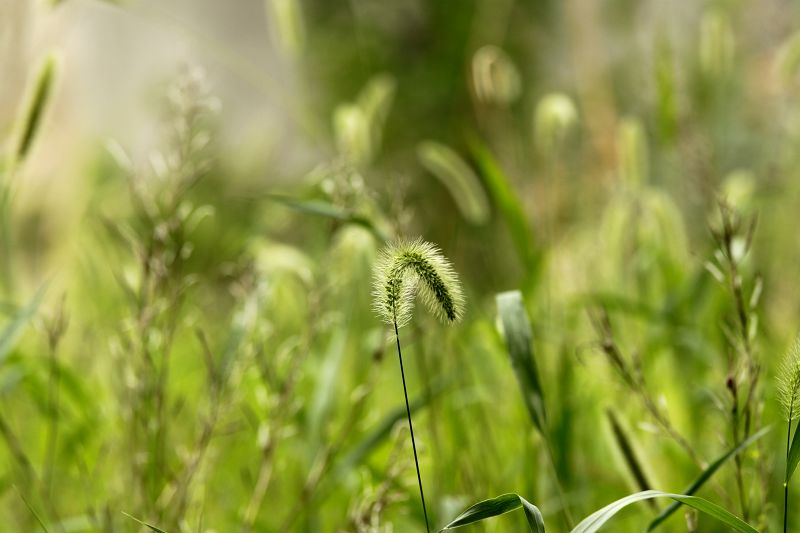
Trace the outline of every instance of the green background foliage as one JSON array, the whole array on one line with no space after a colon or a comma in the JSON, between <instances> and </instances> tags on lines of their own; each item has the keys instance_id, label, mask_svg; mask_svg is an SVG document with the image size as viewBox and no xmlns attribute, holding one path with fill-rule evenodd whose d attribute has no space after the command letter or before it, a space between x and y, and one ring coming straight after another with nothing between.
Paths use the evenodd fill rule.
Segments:
<instances>
[{"instance_id":1,"label":"green background foliage","mask_svg":"<svg viewBox=\"0 0 800 533\"><path fill-rule=\"evenodd\" d=\"M759 530L778 530L782 523L786 420L777 397L777 373L800 323L799 244L796 226L800 205L798 83L800 7L789 1L401 0L252 0L237 2L0 0L0 145L0 529L11 531L146 531L146 523L166 531L419 531L423 526L392 334L373 312L372 269L384 244L402 236L435 242L460 276L466 302L463 320L445 329L420 305L401 336L429 517L438 530L472 505L491 498L504 512L529 502L540 510L548 531L564 531L620 497L647 490L696 495L700 511L721 507ZM635 503L614 518L607 531L642 531L671 506L668 497ZM661 531L725 531L725 524L681 506L659 525ZM463 528L475 531L522 531L529 522L518 510ZM790 506L789 523L800 524L800 510Z\"/></svg>"}]
</instances>

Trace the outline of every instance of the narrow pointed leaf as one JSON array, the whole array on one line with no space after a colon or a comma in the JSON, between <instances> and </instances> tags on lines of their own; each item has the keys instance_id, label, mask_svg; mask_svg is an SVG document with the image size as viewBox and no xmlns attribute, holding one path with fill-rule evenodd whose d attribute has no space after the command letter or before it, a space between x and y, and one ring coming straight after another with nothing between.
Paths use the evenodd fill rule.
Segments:
<instances>
[{"instance_id":1,"label":"narrow pointed leaf","mask_svg":"<svg viewBox=\"0 0 800 533\"><path fill-rule=\"evenodd\" d=\"M703 485L725 462L762 437L772 428L767 427L762 429L729 450L712 463L688 486L681 492L685 495L691 495L698 491ZM648 532L654 529L663 522L680 507L680 502L676 501L661 512L648 526Z\"/></svg>"},{"instance_id":2,"label":"narrow pointed leaf","mask_svg":"<svg viewBox=\"0 0 800 533\"><path fill-rule=\"evenodd\" d=\"M157 533L167 533L166 531L150 524L140 520L137 518L123 511L122 514L140 524L144 526Z\"/></svg>"},{"instance_id":3,"label":"narrow pointed leaf","mask_svg":"<svg viewBox=\"0 0 800 533\"><path fill-rule=\"evenodd\" d=\"M545 533L543 518L538 508L517 494L510 493L479 502L467 509L441 530L452 529L471 524L501 515L523 507L530 530L535 533Z\"/></svg>"},{"instance_id":4,"label":"narrow pointed leaf","mask_svg":"<svg viewBox=\"0 0 800 533\"><path fill-rule=\"evenodd\" d=\"M695 509L720 521L728 526L733 530L745 533L759 533L756 529L721 507L713 503L698 497L664 492L655 490L650 490L633 494L620 499L597 511L585 519L574 528L571 533L593 533L597 531L609 520L620 511L629 505L637 502L654 498L664 497L669 498Z\"/></svg>"}]
</instances>

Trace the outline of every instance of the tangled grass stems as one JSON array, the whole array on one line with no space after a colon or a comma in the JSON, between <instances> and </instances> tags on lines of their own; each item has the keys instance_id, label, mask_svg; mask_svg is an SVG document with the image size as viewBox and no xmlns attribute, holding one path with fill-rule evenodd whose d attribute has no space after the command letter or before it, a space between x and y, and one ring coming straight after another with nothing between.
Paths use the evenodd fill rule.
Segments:
<instances>
[{"instance_id":1,"label":"tangled grass stems","mask_svg":"<svg viewBox=\"0 0 800 533\"><path fill-rule=\"evenodd\" d=\"M381 254L375 268L374 281L374 307L380 318L394 329L404 395L422 507L427 531L430 532L430 528L420 471L404 369L399 333L399 329L411 319L415 296L419 291L426 305L432 313L445 323L456 323L463 314L464 298L458 278L452 266L436 246L421 239L411 240L399 240L388 245Z\"/></svg>"}]
</instances>

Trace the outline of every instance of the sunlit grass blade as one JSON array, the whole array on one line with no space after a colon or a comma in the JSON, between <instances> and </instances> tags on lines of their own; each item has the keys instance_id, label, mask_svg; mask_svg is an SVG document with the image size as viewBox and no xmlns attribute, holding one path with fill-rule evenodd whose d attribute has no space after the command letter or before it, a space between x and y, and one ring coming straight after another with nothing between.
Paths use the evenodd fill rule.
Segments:
<instances>
[{"instance_id":1,"label":"sunlit grass blade","mask_svg":"<svg viewBox=\"0 0 800 533\"><path fill-rule=\"evenodd\" d=\"M759 533L756 529L720 506L698 497L664 492L655 490L650 490L633 494L620 499L597 511L585 519L573 529L571 533L592 533L598 531L604 524L625 507L634 503L654 498L665 497L698 510L703 513L713 517L722 522L734 530L744 533Z\"/></svg>"},{"instance_id":2,"label":"sunlit grass blade","mask_svg":"<svg viewBox=\"0 0 800 533\"><path fill-rule=\"evenodd\" d=\"M140 524L144 526L157 533L167 533L166 531L150 524L140 520L137 518L123 511L122 510L122 514Z\"/></svg>"},{"instance_id":3,"label":"sunlit grass blade","mask_svg":"<svg viewBox=\"0 0 800 533\"><path fill-rule=\"evenodd\" d=\"M518 290L497 294L496 299L498 311L498 325L505 342L510 359L527 408L534 424L541 433L546 433L546 414L543 391L532 348L532 332L528 316L523 304L522 295Z\"/></svg>"},{"instance_id":4,"label":"sunlit grass blade","mask_svg":"<svg viewBox=\"0 0 800 533\"><path fill-rule=\"evenodd\" d=\"M692 495L700 489L709 478L728 460L768 433L771 428L767 427L762 429L729 450L713 462L688 486L681 492L685 495ZM682 502L676 501L661 512L648 526L648 531L653 530L664 521L679 508Z\"/></svg>"},{"instance_id":5,"label":"sunlit grass blade","mask_svg":"<svg viewBox=\"0 0 800 533\"><path fill-rule=\"evenodd\" d=\"M35 314L40 305L46 290L46 285L43 285L36 293L26 306L22 308L12 320L0 333L0 365L5 360L11 351L19 335L24 327Z\"/></svg>"},{"instance_id":6,"label":"sunlit grass blade","mask_svg":"<svg viewBox=\"0 0 800 533\"><path fill-rule=\"evenodd\" d=\"M441 531L452 529L471 524L508 513L517 509L523 507L530 530L535 533L545 533L545 527L542 515L538 508L517 494L513 493L508 493L475 504L467 509L442 529Z\"/></svg>"}]
</instances>

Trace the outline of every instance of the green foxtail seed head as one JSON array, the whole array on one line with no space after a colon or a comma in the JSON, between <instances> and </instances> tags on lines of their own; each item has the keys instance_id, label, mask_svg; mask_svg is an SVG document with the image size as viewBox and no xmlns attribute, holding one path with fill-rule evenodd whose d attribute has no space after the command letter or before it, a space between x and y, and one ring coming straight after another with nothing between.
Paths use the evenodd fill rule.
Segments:
<instances>
[{"instance_id":1,"label":"green foxtail seed head","mask_svg":"<svg viewBox=\"0 0 800 533\"><path fill-rule=\"evenodd\" d=\"M381 252L374 271L374 308L384 322L400 327L410 320L413 308L414 296L419 290L426 305L432 313L445 323L452 323L458 321L463 313L464 298L458 277L449 261L445 258L436 246L421 239L411 240L399 240L390 244Z\"/></svg>"},{"instance_id":2,"label":"green foxtail seed head","mask_svg":"<svg viewBox=\"0 0 800 533\"><path fill-rule=\"evenodd\" d=\"M779 398L786 412L787 418L791 412L791 420L800 417L800 335L798 335L786 355L780 369L778 377L778 390Z\"/></svg>"}]
</instances>

